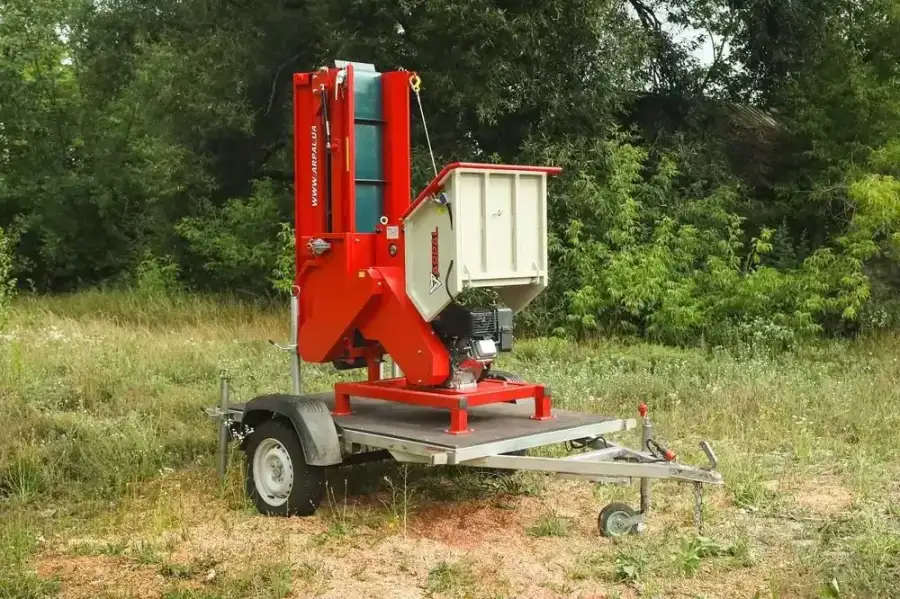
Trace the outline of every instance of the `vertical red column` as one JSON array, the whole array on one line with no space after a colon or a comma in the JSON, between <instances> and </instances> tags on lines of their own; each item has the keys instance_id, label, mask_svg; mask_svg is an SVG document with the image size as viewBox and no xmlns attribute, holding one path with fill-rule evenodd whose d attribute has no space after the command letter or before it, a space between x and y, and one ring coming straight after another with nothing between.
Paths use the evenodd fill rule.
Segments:
<instances>
[{"instance_id":1,"label":"vertical red column","mask_svg":"<svg viewBox=\"0 0 900 599\"><path fill-rule=\"evenodd\" d=\"M411 201L410 82L411 72L400 71L382 74L383 109L385 122L383 154L386 184L384 202L384 212L390 223L395 226Z\"/></svg>"},{"instance_id":2,"label":"vertical red column","mask_svg":"<svg viewBox=\"0 0 900 599\"><path fill-rule=\"evenodd\" d=\"M332 123L332 134L333 154L331 171L334 233L351 233L355 231L355 162L354 139L354 100L353 69L352 65L347 65L343 82L330 93L329 113ZM338 70L332 70L335 78Z\"/></svg>"},{"instance_id":3,"label":"vertical red column","mask_svg":"<svg viewBox=\"0 0 900 599\"><path fill-rule=\"evenodd\" d=\"M321 204L318 191L322 188L320 174L324 172L320 169L319 160L321 152L320 126L316 123L315 114L317 104L311 75L307 73L294 74L294 142L295 226L297 245L297 269L301 266L305 255L301 251L300 237L321 234L323 226Z\"/></svg>"},{"instance_id":4,"label":"vertical red column","mask_svg":"<svg viewBox=\"0 0 900 599\"><path fill-rule=\"evenodd\" d=\"M321 145L316 117L316 96L313 86L313 76L308 73L296 73L293 80L294 122L293 136L294 140L294 186L295 204L294 209L295 243L295 268L294 285L301 285L299 274L308 258L304 248L303 238L318 234L323 228L324 219L318 192L320 186L320 173L325 172L319 169L318 158L321 154ZM299 340L299 330L305 319L304 315L307 309L301 292L298 298L299 312L294 333Z\"/></svg>"}]
</instances>

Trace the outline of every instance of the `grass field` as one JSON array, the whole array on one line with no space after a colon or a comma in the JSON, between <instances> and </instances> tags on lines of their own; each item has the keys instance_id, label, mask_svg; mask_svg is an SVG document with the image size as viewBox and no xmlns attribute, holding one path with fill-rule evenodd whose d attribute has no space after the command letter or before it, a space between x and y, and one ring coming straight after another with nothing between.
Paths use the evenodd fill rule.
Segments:
<instances>
[{"instance_id":1,"label":"grass field","mask_svg":"<svg viewBox=\"0 0 900 599\"><path fill-rule=\"evenodd\" d=\"M0 345L0 599L69 598L261 599L292 597L444 597L448 598L653 597L679 598L900 597L900 336L827 343L779 356L750 350L674 349L638 343L610 342L581 346L554 340L521 341L500 366L552 385L559 407L630 416L641 399L650 403L661 436L687 460L703 463L696 442L705 437L716 447L727 484L705 494L706 528L702 537L693 529L690 487L657 485L656 508L646 534L615 541L598 537L596 511L612 499L636 502L636 489L598 486L533 475L499 478L446 469L424 469L385 464L335 471L328 503L314 518L284 520L257 516L244 499L238 467L222 485L214 475L215 429L201 409L216 402L218 372L229 372L239 398L289 388L287 358L266 342L287 338L287 312L195 298L166 299L107 293L88 293L67 297L18 300ZM335 378L329 368L309 366L306 370L306 390L324 390Z\"/></svg>"}]
</instances>

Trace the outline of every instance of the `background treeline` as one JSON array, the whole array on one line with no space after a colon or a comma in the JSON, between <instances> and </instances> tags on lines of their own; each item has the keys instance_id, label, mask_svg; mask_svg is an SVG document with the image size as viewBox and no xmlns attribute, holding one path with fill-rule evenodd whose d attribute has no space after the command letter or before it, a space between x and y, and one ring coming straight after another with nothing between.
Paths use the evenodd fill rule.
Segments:
<instances>
[{"instance_id":1,"label":"background treeline","mask_svg":"<svg viewBox=\"0 0 900 599\"><path fill-rule=\"evenodd\" d=\"M560 164L566 171L551 187L553 286L522 319L526 331L543 334L634 334L669 343L727 343L740 341L788 346L803 338L900 326L900 3L895 0L392 0L3 0L0 4L0 229L0 247L8 248L18 287L47 293L128 284L162 292L225 291L261 298L278 292L289 266L292 195L290 75L342 59L373 62L383 71L402 67L421 72L428 125L439 161L468 160ZM418 117L414 118L416 186L428 181L430 166ZM697 61L700 44L713 47L711 63Z\"/></svg>"}]
</instances>

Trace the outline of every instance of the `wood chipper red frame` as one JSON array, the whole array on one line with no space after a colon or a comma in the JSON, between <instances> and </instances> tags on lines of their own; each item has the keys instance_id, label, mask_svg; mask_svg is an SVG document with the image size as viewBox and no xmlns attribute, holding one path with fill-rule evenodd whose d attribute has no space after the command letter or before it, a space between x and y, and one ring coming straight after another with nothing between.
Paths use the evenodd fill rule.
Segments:
<instances>
[{"instance_id":1,"label":"wood chipper red frame","mask_svg":"<svg viewBox=\"0 0 900 599\"><path fill-rule=\"evenodd\" d=\"M455 168L487 168L483 165L451 164L420 194L415 203L411 202L411 83L419 78L409 71L380 73L381 118L361 118L355 108L355 65L351 63L294 76L295 130L296 287L299 294L297 352L303 360L316 363L330 362L341 368L367 368L368 381L335 384L334 417L351 414L350 396L441 408L451 411L449 433L460 434L468 431L467 409L474 406L534 398L534 419L551 419L551 395L544 385L483 379L474 390L460 391L442 387L451 375L451 356L430 323L425 320L407 295L404 219L413 206L440 191L442 177ZM358 135L360 125L377 124L382 141L375 151L383 163L382 180L363 180L357 175ZM359 231L357 224L357 193L361 185L377 186L382 196L381 214L373 231ZM387 353L402 370L404 377L380 380L380 366ZM540 171L555 175L561 169L545 167L501 167Z\"/></svg>"}]
</instances>

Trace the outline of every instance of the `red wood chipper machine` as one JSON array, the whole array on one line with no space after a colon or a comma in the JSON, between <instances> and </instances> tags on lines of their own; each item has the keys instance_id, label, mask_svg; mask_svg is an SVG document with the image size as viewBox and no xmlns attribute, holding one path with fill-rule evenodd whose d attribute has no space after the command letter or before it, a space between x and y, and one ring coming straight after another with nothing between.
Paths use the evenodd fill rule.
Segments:
<instances>
[{"instance_id":1,"label":"red wood chipper machine","mask_svg":"<svg viewBox=\"0 0 900 599\"><path fill-rule=\"evenodd\" d=\"M702 484L721 484L714 455L708 443L700 443L711 464L704 468L685 466L655 440L645 404L640 407L642 448L634 450L606 441L606 435L638 427L637 420L553 409L550 388L492 368L499 353L512 350L514 316L543 291L548 283L547 232L548 179L562 170L551 166L456 163L445 166L414 199L411 188L411 123L415 100L424 125L419 76L406 70L380 73L371 64L336 61L334 66L294 75L294 120L296 276L292 301L291 344L280 347L291 354L293 393L264 395L243 403L230 403L228 379L222 378L220 406L208 411L220 424L220 474L225 474L228 441L237 440L247 455L246 490L261 512L273 515L310 515L324 498L327 468L379 457L431 465L450 464L504 470L536 470L601 482L640 480L641 509L614 502L599 512L600 533L611 536L640 531L650 507L651 479L671 479L694 483L698 517ZM330 363L340 370L361 369L366 380L336 383L332 393L302 394L301 363ZM464 291L491 288L501 302L496 306L474 310L456 301ZM580 450L563 458L538 457L540 447L559 444ZM391 363L392 376L383 378L387 356Z\"/></svg>"}]
</instances>

